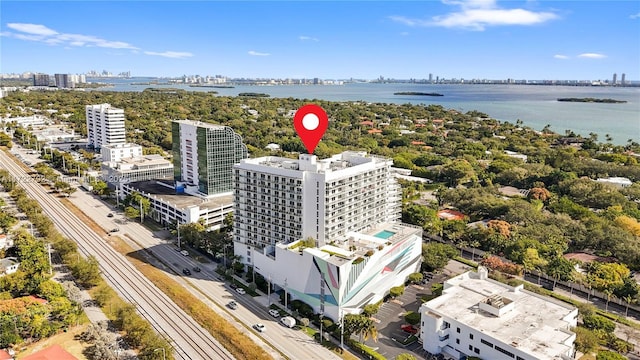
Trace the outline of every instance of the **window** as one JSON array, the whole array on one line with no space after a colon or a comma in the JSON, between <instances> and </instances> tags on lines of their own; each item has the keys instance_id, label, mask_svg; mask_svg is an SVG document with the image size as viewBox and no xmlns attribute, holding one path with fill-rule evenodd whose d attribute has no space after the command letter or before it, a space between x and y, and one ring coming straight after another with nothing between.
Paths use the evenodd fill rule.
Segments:
<instances>
[{"instance_id":1,"label":"window","mask_svg":"<svg viewBox=\"0 0 640 360\"><path fill-rule=\"evenodd\" d=\"M474 353L479 354L480 354L480 350L478 348L474 348Z\"/></svg>"},{"instance_id":2,"label":"window","mask_svg":"<svg viewBox=\"0 0 640 360\"><path fill-rule=\"evenodd\" d=\"M473 350L473 346L471 345L468 346L468 347L471 352Z\"/></svg>"},{"instance_id":3,"label":"window","mask_svg":"<svg viewBox=\"0 0 640 360\"><path fill-rule=\"evenodd\" d=\"M461 332L459 327L458 326L456 330L458 334L459 333Z\"/></svg>"},{"instance_id":4,"label":"window","mask_svg":"<svg viewBox=\"0 0 640 360\"><path fill-rule=\"evenodd\" d=\"M469 337L472 341L474 338L473 334L469 334Z\"/></svg>"},{"instance_id":5,"label":"window","mask_svg":"<svg viewBox=\"0 0 640 360\"><path fill-rule=\"evenodd\" d=\"M481 339L481 343L492 348L495 346L493 344L489 342L484 339Z\"/></svg>"},{"instance_id":6,"label":"window","mask_svg":"<svg viewBox=\"0 0 640 360\"><path fill-rule=\"evenodd\" d=\"M456 340L456 344L460 344L460 341L457 337Z\"/></svg>"},{"instance_id":7,"label":"window","mask_svg":"<svg viewBox=\"0 0 640 360\"><path fill-rule=\"evenodd\" d=\"M512 358L514 358L514 354L498 346L495 346L495 349L498 351L503 353L508 356Z\"/></svg>"},{"instance_id":8,"label":"window","mask_svg":"<svg viewBox=\"0 0 640 360\"><path fill-rule=\"evenodd\" d=\"M516 356L516 359L519 360L524 360L522 357L518 356Z\"/></svg>"}]
</instances>

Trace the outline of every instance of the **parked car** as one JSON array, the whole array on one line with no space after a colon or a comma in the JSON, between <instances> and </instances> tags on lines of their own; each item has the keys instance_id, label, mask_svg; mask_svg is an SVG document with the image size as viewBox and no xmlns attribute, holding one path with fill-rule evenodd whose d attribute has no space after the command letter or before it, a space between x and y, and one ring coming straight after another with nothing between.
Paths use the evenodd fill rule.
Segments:
<instances>
[{"instance_id":1,"label":"parked car","mask_svg":"<svg viewBox=\"0 0 640 360\"><path fill-rule=\"evenodd\" d=\"M230 286L232 289L237 289L238 287L235 283L231 283Z\"/></svg>"},{"instance_id":2,"label":"parked car","mask_svg":"<svg viewBox=\"0 0 640 360\"><path fill-rule=\"evenodd\" d=\"M113 228L113 229L109 231L112 233L114 233L119 231L119 228Z\"/></svg>"},{"instance_id":3,"label":"parked car","mask_svg":"<svg viewBox=\"0 0 640 360\"><path fill-rule=\"evenodd\" d=\"M412 325L408 324L403 324L405 325L401 325L401 329L405 332L412 334L417 334L419 330L418 328Z\"/></svg>"},{"instance_id":4,"label":"parked car","mask_svg":"<svg viewBox=\"0 0 640 360\"><path fill-rule=\"evenodd\" d=\"M196 266L196 267L193 268L193 271L197 272L201 272L201 268L200 268Z\"/></svg>"},{"instance_id":5,"label":"parked car","mask_svg":"<svg viewBox=\"0 0 640 360\"><path fill-rule=\"evenodd\" d=\"M278 311L274 309L271 309L268 311L271 316L276 317L276 318L280 316L280 315L279 311Z\"/></svg>"},{"instance_id":6,"label":"parked car","mask_svg":"<svg viewBox=\"0 0 640 360\"><path fill-rule=\"evenodd\" d=\"M259 332L264 332L266 329L265 325L261 324L263 323L259 323L254 325L253 324L253 328Z\"/></svg>"},{"instance_id":7,"label":"parked car","mask_svg":"<svg viewBox=\"0 0 640 360\"><path fill-rule=\"evenodd\" d=\"M187 250L183 250L179 252L181 253L181 254L185 256L189 256L189 252Z\"/></svg>"},{"instance_id":8,"label":"parked car","mask_svg":"<svg viewBox=\"0 0 640 360\"><path fill-rule=\"evenodd\" d=\"M110 213L106 216L110 218L114 217L114 214L113 213Z\"/></svg>"},{"instance_id":9,"label":"parked car","mask_svg":"<svg viewBox=\"0 0 640 360\"><path fill-rule=\"evenodd\" d=\"M236 302L234 301L230 301L227 305L229 308L233 310L237 309L238 306Z\"/></svg>"},{"instance_id":10,"label":"parked car","mask_svg":"<svg viewBox=\"0 0 640 360\"><path fill-rule=\"evenodd\" d=\"M246 292L243 288L239 287L235 289L238 294L242 295L246 294Z\"/></svg>"},{"instance_id":11,"label":"parked car","mask_svg":"<svg viewBox=\"0 0 640 360\"><path fill-rule=\"evenodd\" d=\"M185 268L184 270L183 268L183 274L187 275L191 275L191 271L189 269Z\"/></svg>"},{"instance_id":12,"label":"parked car","mask_svg":"<svg viewBox=\"0 0 640 360\"><path fill-rule=\"evenodd\" d=\"M289 316L285 316L280 319L280 323L285 326L291 328L292 328L296 325L296 321L295 318Z\"/></svg>"}]
</instances>

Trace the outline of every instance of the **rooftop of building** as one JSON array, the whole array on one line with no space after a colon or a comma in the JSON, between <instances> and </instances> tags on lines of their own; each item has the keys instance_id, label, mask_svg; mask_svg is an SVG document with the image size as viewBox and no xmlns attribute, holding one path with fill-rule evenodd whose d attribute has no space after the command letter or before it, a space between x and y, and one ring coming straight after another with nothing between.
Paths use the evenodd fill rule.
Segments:
<instances>
[{"instance_id":1,"label":"rooftop of building","mask_svg":"<svg viewBox=\"0 0 640 360\"><path fill-rule=\"evenodd\" d=\"M119 161L121 162L105 162L104 165L114 169L121 170L141 169L146 168L156 168L164 166L173 167L173 163L165 158L158 154L151 154L137 157L128 158L124 158Z\"/></svg>"},{"instance_id":2,"label":"rooftop of building","mask_svg":"<svg viewBox=\"0 0 640 360\"><path fill-rule=\"evenodd\" d=\"M338 266L356 259L371 255L377 251L393 245L403 241L409 237L415 235L422 237L422 229L416 226L400 223L382 223L363 232L349 232L343 239L337 239L326 245L316 248L307 249L317 255L329 254L328 262ZM284 246L293 251L299 251L303 242L300 240Z\"/></svg>"},{"instance_id":3,"label":"rooftop of building","mask_svg":"<svg viewBox=\"0 0 640 360\"><path fill-rule=\"evenodd\" d=\"M360 165L367 163L377 163L391 161L387 158L373 155L369 155L365 152L346 151L326 159L318 160L315 155L301 154L298 159L270 156L246 159L241 160L241 164L253 164L266 166L274 168L278 168L301 171L312 171L320 173L337 171Z\"/></svg>"},{"instance_id":4,"label":"rooftop of building","mask_svg":"<svg viewBox=\"0 0 640 360\"><path fill-rule=\"evenodd\" d=\"M547 298L522 289L522 287L512 287L487 278L481 274L485 270L481 267L478 273L468 272L455 277L445 282L445 289L442 295L424 304L422 310L439 316L451 318L491 337L538 358L551 359L568 351L569 347L562 343L574 334L569 330L570 326L568 322L562 320L577 309L551 298ZM510 307L498 316L480 308L497 311L503 308Z\"/></svg>"},{"instance_id":5,"label":"rooftop of building","mask_svg":"<svg viewBox=\"0 0 640 360\"><path fill-rule=\"evenodd\" d=\"M24 357L21 359L28 360L77 360L77 358L70 353L65 350L59 345L56 344L39 351L30 355Z\"/></svg>"},{"instance_id":6,"label":"rooftop of building","mask_svg":"<svg viewBox=\"0 0 640 360\"><path fill-rule=\"evenodd\" d=\"M6 268L19 263L18 259L15 257L8 257L0 259L0 268Z\"/></svg>"},{"instance_id":7,"label":"rooftop of building","mask_svg":"<svg viewBox=\"0 0 640 360\"><path fill-rule=\"evenodd\" d=\"M132 182L127 184L139 192L161 201L181 210L186 209L192 206L198 206L202 209L211 209L229 205L233 203L233 197L230 193L206 198L201 198L186 194L177 194L174 185L173 180L150 180L146 181Z\"/></svg>"},{"instance_id":8,"label":"rooftop of building","mask_svg":"<svg viewBox=\"0 0 640 360\"><path fill-rule=\"evenodd\" d=\"M117 143L113 144L110 144L102 146L102 148L115 149L133 148L140 147L140 148L143 146L133 143Z\"/></svg>"},{"instance_id":9,"label":"rooftop of building","mask_svg":"<svg viewBox=\"0 0 640 360\"><path fill-rule=\"evenodd\" d=\"M204 128L217 129L221 129L225 127L225 126L214 124L203 122L196 120L174 120L175 123L190 125L199 127Z\"/></svg>"}]
</instances>

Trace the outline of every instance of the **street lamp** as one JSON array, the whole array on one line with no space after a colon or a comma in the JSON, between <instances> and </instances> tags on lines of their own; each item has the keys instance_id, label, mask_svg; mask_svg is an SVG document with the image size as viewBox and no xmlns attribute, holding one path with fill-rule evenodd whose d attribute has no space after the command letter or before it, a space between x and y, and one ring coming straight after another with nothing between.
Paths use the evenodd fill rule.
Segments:
<instances>
[{"instance_id":1,"label":"street lamp","mask_svg":"<svg viewBox=\"0 0 640 360\"><path fill-rule=\"evenodd\" d=\"M344 324L344 313L342 308L339 308L340 318L340 325L341 333L340 348L344 350L343 336Z\"/></svg>"},{"instance_id":2,"label":"street lamp","mask_svg":"<svg viewBox=\"0 0 640 360\"><path fill-rule=\"evenodd\" d=\"M158 349L154 349L153 353L154 351L154 353L159 350L163 351L162 352L163 358L163 360L166 360L166 350L163 348L156 348Z\"/></svg>"},{"instance_id":3,"label":"street lamp","mask_svg":"<svg viewBox=\"0 0 640 360\"><path fill-rule=\"evenodd\" d=\"M323 312L322 309L319 313L320 317L320 344L324 343L323 342Z\"/></svg>"}]
</instances>

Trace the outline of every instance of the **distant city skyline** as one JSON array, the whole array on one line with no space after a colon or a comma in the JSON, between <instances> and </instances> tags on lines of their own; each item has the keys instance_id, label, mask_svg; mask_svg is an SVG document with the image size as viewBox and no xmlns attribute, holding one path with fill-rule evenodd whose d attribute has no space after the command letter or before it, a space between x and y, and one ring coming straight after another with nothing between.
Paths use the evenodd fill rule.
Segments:
<instances>
[{"instance_id":1,"label":"distant city skyline","mask_svg":"<svg viewBox=\"0 0 640 360\"><path fill-rule=\"evenodd\" d=\"M445 0L421 2L271 2L267 1L219 2L206 1L190 2L147 1L135 2L57 2L3 1L0 5L3 20L0 24L0 73L42 72L47 73L84 73L92 69L108 69L115 74L130 71L132 76L175 77L198 74L205 75L221 74L231 78L271 78L376 79L380 77L396 79L428 79L430 74L444 78L485 79L612 80L613 74L626 74L626 81L638 81L640 77L640 3L633 1L536 1Z\"/></svg>"}]
</instances>

